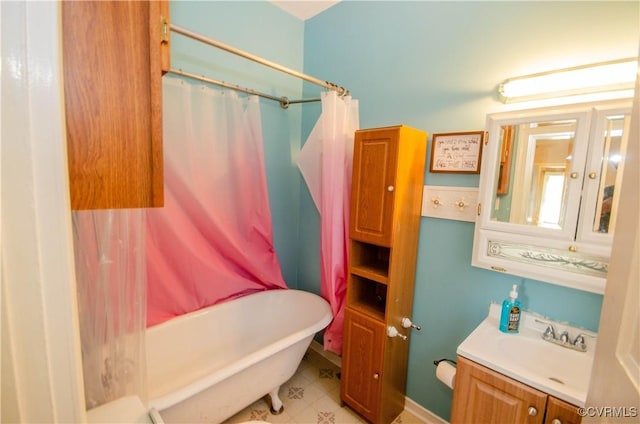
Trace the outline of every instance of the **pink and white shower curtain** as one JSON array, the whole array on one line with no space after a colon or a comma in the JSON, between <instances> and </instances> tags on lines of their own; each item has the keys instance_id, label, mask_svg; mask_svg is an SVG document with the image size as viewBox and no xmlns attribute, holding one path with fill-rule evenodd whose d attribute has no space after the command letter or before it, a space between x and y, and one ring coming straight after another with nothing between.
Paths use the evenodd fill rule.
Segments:
<instances>
[{"instance_id":1,"label":"pink and white shower curtain","mask_svg":"<svg viewBox=\"0 0 640 424\"><path fill-rule=\"evenodd\" d=\"M165 76L163 90L163 120L165 176L165 207L147 210L147 272L148 284L147 325L151 326L176 316L232 298L262 290L286 288L274 248L263 151L260 109L258 97L241 98L236 92L215 90Z\"/></svg>"},{"instance_id":2,"label":"pink and white shower curtain","mask_svg":"<svg viewBox=\"0 0 640 424\"><path fill-rule=\"evenodd\" d=\"M344 307L346 292L347 267L348 263L349 213L354 134L359 127L359 102L349 96L341 97L334 91L321 93L322 113L301 151L298 160L298 166L304 178L316 206L320 213L321 291L321 295L330 303L334 318L324 332L324 349L338 354L342 354Z\"/></svg>"}]
</instances>

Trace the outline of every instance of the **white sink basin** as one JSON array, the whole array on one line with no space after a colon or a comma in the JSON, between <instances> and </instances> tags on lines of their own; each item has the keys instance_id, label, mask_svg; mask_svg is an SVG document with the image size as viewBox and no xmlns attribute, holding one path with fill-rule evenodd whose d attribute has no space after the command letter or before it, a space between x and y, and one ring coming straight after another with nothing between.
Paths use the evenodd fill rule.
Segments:
<instances>
[{"instance_id":1,"label":"white sink basin","mask_svg":"<svg viewBox=\"0 0 640 424\"><path fill-rule=\"evenodd\" d=\"M506 335L498 341L498 348L506 355L511 358L516 358L518 363L529 371L550 380L578 390L588 387L592 361L592 357L585 353L578 352L537 339L533 340L526 337L510 337Z\"/></svg>"},{"instance_id":2,"label":"white sink basin","mask_svg":"<svg viewBox=\"0 0 640 424\"><path fill-rule=\"evenodd\" d=\"M596 338L594 333L553 322L524 313L521 320L520 330L519 334L505 334L498 330L500 306L493 304L488 317L464 340L457 350L458 354L547 393L578 406L584 406L589 384ZM547 323L553 323L558 335L567 330L572 339L581 333L586 335L587 352L580 352L542 340L542 335L547 326Z\"/></svg>"}]
</instances>

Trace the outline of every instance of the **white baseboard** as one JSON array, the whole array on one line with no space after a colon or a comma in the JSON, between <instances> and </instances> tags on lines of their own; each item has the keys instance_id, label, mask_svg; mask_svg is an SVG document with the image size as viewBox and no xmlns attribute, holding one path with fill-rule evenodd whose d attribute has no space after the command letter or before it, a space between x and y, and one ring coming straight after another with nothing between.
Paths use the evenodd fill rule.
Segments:
<instances>
[{"instance_id":1,"label":"white baseboard","mask_svg":"<svg viewBox=\"0 0 640 424\"><path fill-rule=\"evenodd\" d=\"M405 399L405 410L413 415L418 418L426 424L449 424L448 422L439 416L429 410L426 409L411 399L407 397Z\"/></svg>"},{"instance_id":2,"label":"white baseboard","mask_svg":"<svg viewBox=\"0 0 640 424\"><path fill-rule=\"evenodd\" d=\"M407 397L405 399L405 410L415 416L426 424L449 424L446 420L426 409L411 399ZM310 346L310 349L322 356L337 366L341 368L341 357L331 352L325 351L322 345L313 339Z\"/></svg>"},{"instance_id":3,"label":"white baseboard","mask_svg":"<svg viewBox=\"0 0 640 424\"><path fill-rule=\"evenodd\" d=\"M323 346L315 340L312 340L310 347L313 351L324 357L335 365L341 368L341 357L329 351L325 351Z\"/></svg>"}]
</instances>

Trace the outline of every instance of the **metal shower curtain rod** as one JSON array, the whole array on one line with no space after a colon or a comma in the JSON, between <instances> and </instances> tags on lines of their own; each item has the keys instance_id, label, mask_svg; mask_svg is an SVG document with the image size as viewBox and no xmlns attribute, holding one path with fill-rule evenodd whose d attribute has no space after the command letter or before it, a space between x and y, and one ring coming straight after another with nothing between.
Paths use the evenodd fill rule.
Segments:
<instances>
[{"instance_id":1,"label":"metal shower curtain rod","mask_svg":"<svg viewBox=\"0 0 640 424\"><path fill-rule=\"evenodd\" d=\"M328 81L324 81L288 68L260 57L233 47L228 45L188 30L174 24L169 24L170 30L176 33L226 51L296 77L337 92L341 96L348 95L349 91L343 87L337 85ZM290 104L294 104L320 101L320 98L294 100L290 100L286 97L277 97L251 89L198 75L181 70L171 68L169 72L179 75L213 84L249 94L255 95L279 102L281 107L286 109Z\"/></svg>"}]
</instances>

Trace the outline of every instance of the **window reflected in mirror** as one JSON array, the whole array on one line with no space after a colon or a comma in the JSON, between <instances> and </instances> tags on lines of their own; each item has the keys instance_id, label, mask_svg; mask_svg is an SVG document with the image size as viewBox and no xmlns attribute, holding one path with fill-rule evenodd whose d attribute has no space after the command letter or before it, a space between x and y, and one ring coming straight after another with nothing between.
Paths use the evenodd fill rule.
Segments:
<instances>
[{"instance_id":1,"label":"window reflected in mirror","mask_svg":"<svg viewBox=\"0 0 640 424\"><path fill-rule=\"evenodd\" d=\"M496 195L491 218L495 221L558 229L563 227L565 214L567 189L577 121L573 120L559 120L555 121L532 122L524 124L501 127L501 146L498 150L500 157L495 190Z\"/></svg>"}]
</instances>

